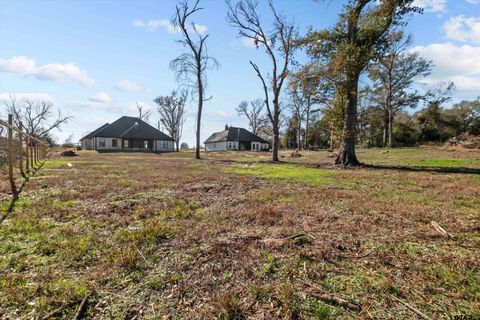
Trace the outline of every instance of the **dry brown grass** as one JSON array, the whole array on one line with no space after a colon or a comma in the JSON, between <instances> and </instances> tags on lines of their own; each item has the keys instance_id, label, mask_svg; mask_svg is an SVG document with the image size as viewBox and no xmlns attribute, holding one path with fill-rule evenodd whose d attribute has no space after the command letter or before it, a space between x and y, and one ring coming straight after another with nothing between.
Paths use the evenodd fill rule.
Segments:
<instances>
[{"instance_id":1,"label":"dry brown grass","mask_svg":"<svg viewBox=\"0 0 480 320\"><path fill-rule=\"evenodd\" d=\"M480 169L480 153L427 148L399 150L360 150L360 158L371 164L430 167L417 171L394 168L334 169L326 152L304 152L304 158L283 160L300 164L269 164L267 153L210 153L197 162L191 153L151 154L100 154L82 151L76 158L53 158L29 180L14 209L2 223L0 231L0 305L2 318L41 318L58 308L55 318L71 318L83 297L93 290L86 313L87 318L138 318L301 319L358 318L411 319L417 315L395 299L400 299L433 318L446 318L460 314L477 316L480 308L480 174L437 170L460 167ZM360 313L317 299L319 293L330 293L361 306ZM440 236L429 223L434 219L455 237L451 239ZM1 208L8 206L6 196Z\"/></svg>"}]
</instances>

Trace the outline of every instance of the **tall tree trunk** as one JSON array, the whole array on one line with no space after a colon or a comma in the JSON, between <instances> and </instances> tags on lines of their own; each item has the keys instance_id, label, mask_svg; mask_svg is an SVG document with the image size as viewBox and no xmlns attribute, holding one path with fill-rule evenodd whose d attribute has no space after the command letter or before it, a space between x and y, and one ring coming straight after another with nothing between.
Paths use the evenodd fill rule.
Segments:
<instances>
[{"instance_id":1,"label":"tall tree trunk","mask_svg":"<svg viewBox=\"0 0 480 320\"><path fill-rule=\"evenodd\" d=\"M330 125L330 149L333 153L334 149L334 126L333 121Z\"/></svg>"},{"instance_id":2,"label":"tall tree trunk","mask_svg":"<svg viewBox=\"0 0 480 320\"><path fill-rule=\"evenodd\" d=\"M297 130L298 130L298 134L297 149L300 150L301 148L301 122L299 119L299 124Z\"/></svg>"},{"instance_id":3,"label":"tall tree trunk","mask_svg":"<svg viewBox=\"0 0 480 320\"><path fill-rule=\"evenodd\" d=\"M390 149L393 145L392 136L393 138L393 115L391 109L391 107L389 111L388 128L388 146Z\"/></svg>"},{"instance_id":4,"label":"tall tree trunk","mask_svg":"<svg viewBox=\"0 0 480 320\"><path fill-rule=\"evenodd\" d=\"M201 122L201 118L203 106L203 85L200 70L201 66L201 62L198 58L197 61L197 69L199 70L197 73L198 95L198 112L197 116L196 135L196 152L195 159L201 159L200 152L200 138Z\"/></svg>"},{"instance_id":5,"label":"tall tree trunk","mask_svg":"<svg viewBox=\"0 0 480 320\"><path fill-rule=\"evenodd\" d=\"M335 163L345 166L355 166L360 164L357 159L355 151L356 135L357 110L358 88L358 84L359 74L354 74L348 79L347 92L347 101L342 141L339 153Z\"/></svg>"},{"instance_id":6,"label":"tall tree trunk","mask_svg":"<svg viewBox=\"0 0 480 320\"><path fill-rule=\"evenodd\" d=\"M279 104L277 99L274 99L273 103L274 105L273 126L273 142L272 157L272 161L277 162L279 161L278 150L279 152Z\"/></svg>"},{"instance_id":7,"label":"tall tree trunk","mask_svg":"<svg viewBox=\"0 0 480 320\"><path fill-rule=\"evenodd\" d=\"M179 139L177 139L176 142L176 152L179 152Z\"/></svg>"},{"instance_id":8,"label":"tall tree trunk","mask_svg":"<svg viewBox=\"0 0 480 320\"><path fill-rule=\"evenodd\" d=\"M307 104L308 102L308 107L306 115L305 133L304 136L304 149L307 150L308 148L308 130L310 114L310 99L308 98Z\"/></svg>"},{"instance_id":9,"label":"tall tree trunk","mask_svg":"<svg viewBox=\"0 0 480 320\"><path fill-rule=\"evenodd\" d=\"M384 122L383 135L383 147L386 147L388 143L388 137L389 125L389 121L388 110L385 110L384 115L383 124Z\"/></svg>"}]
</instances>

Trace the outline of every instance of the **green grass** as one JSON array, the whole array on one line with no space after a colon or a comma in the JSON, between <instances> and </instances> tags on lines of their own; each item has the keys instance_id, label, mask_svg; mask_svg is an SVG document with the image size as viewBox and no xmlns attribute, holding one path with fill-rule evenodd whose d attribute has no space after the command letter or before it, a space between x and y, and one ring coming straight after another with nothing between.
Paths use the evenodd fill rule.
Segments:
<instances>
[{"instance_id":1,"label":"green grass","mask_svg":"<svg viewBox=\"0 0 480 320\"><path fill-rule=\"evenodd\" d=\"M249 165L235 165L226 169L227 173L250 175L261 177L266 179L281 180L291 183L309 184L318 186L327 185L333 181L332 176L333 176L332 171L324 169L309 168L293 164L279 164L275 165L271 164L253 164Z\"/></svg>"},{"instance_id":2,"label":"green grass","mask_svg":"<svg viewBox=\"0 0 480 320\"><path fill-rule=\"evenodd\" d=\"M361 161L370 164L382 164L406 166L446 167L450 168L455 167L480 167L480 158L460 158L457 153L444 150L435 150L424 148L398 148L389 150L379 149L360 149L358 152L358 156Z\"/></svg>"}]
</instances>

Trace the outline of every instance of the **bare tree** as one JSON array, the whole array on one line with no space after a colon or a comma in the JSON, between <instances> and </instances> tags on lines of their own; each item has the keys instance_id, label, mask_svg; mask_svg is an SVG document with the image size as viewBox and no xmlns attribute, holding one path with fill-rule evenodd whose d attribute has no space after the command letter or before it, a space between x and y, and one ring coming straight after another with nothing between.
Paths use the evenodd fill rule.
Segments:
<instances>
[{"instance_id":1,"label":"bare tree","mask_svg":"<svg viewBox=\"0 0 480 320\"><path fill-rule=\"evenodd\" d=\"M384 115L384 131L383 138L384 146L392 147L393 141L393 124L395 116L405 108L408 107L414 108L423 99L425 95L416 90L411 89L416 79L428 76L431 72L432 66L432 62L422 58L418 53L406 51L413 40L411 36L404 37L403 32L392 32L387 38L385 46L385 53L376 61L372 65L369 70L369 74L373 86L370 97L372 101L379 105L383 109Z\"/></svg>"},{"instance_id":2,"label":"bare tree","mask_svg":"<svg viewBox=\"0 0 480 320\"><path fill-rule=\"evenodd\" d=\"M138 117L139 119L148 123L151 115L151 110L146 110L144 111L145 106L140 104L137 101L136 106L136 108L138 112Z\"/></svg>"},{"instance_id":3,"label":"bare tree","mask_svg":"<svg viewBox=\"0 0 480 320\"><path fill-rule=\"evenodd\" d=\"M238 28L240 36L251 40L257 48L262 47L264 48L272 64L272 73L268 74L262 73L259 66L250 60L251 64L262 84L265 97L265 103L268 117L272 123L273 135L273 140L272 161L278 161L280 118L281 111L280 102L280 97L283 85L288 73L288 67L291 62L293 52L295 48L294 43L295 29L293 23L287 21L285 17L277 13L271 1L269 1L269 6L274 18L273 29L270 31L266 31L260 20L257 10L257 2L253 0L227 0L228 9L227 20L234 27ZM270 101L270 92L274 98Z\"/></svg>"},{"instance_id":4,"label":"bare tree","mask_svg":"<svg viewBox=\"0 0 480 320\"><path fill-rule=\"evenodd\" d=\"M179 150L179 145L180 139L182 135L183 125L185 121L186 117L186 111L185 107L188 97L188 90L177 91L173 90L170 95L164 96L160 96L154 99L154 102L158 105L157 109L160 115L160 122L166 129L172 138L175 140L177 153Z\"/></svg>"},{"instance_id":5,"label":"bare tree","mask_svg":"<svg viewBox=\"0 0 480 320\"><path fill-rule=\"evenodd\" d=\"M48 138L53 129L61 129L61 126L67 123L73 117L69 116L63 116L59 110L57 116L53 118L53 104L50 102L42 101L36 102L27 99L20 102L17 102L15 95L10 95L10 101L5 103L8 112L12 114L15 126L19 127L21 121L24 128L30 135L42 138Z\"/></svg>"},{"instance_id":6,"label":"bare tree","mask_svg":"<svg viewBox=\"0 0 480 320\"><path fill-rule=\"evenodd\" d=\"M188 51L171 61L170 66L177 74L177 79L185 86L189 87L192 94L196 94L198 103L196 127L196 153L195 158L200 160L200 140L201 120L203 107L203 103L211 98L205 98L205 90L207 86L207 69L218 66L218 62L207 53L206 41L209 35L201 33L194 22L189 25L191 16L202 9L199 5L199 0L197 0L194 5L190 7L188 1L184 1L179 5L176 6L176 11L172 21L173 25L181 31L182 39L177 41Z\"/></svg>"},{"instance_id":7,"label":"bare tree","mask_svg":"<svg viewBox=\"0 0 480 320\"><path fill-rule=\"evenodd\" d=\"M296 119L297 128L296 129L297 132L296 137L297 150L301 148L302 124L306 117L309 110L310 105L307 103L307 99L306 99L295 89L289 91L289 102L288 106L292 113L292 118Z\"/></svg>"},{"instance_id":8,"label":"bare tree","mask_svg":"<svg viewBox=\"0 0 480 320\"><path fill-rule=\"evenodd\" d=\"M301 96L305 104L305 123L304 144L304 148L308 148L308 144L307 140L310 121L313 112L317 111L319 110L312 110L312 106L316 104L324 104L329 99L327 89L326 91L327 81L320 82L320 78L324 78L322 70L318 68L315 64L308 64L300 68L292 74L288 85L291 90L298 92Z\"/></svg>"},{"instance_id":9,"label":"bare tree","mask_svg":"<svg viewBox=\"0 0 480 320\"><path fill-rule=\"evenodd\" d=\"M265 102L261 99L257 99L250 102L246 101L241 101L237 107L236 110L239 116L244 116L248 119L250 128L255 135L259 134L263 127L265 127L269 119L265 116L264 112L264 108Z\"/></svg>"}]
</instances>

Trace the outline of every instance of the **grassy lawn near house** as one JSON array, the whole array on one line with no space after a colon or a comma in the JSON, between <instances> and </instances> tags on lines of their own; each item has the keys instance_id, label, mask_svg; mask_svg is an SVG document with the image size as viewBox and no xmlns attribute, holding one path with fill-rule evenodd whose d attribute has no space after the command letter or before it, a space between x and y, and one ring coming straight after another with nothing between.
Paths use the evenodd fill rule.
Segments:
<instances>
[{"instance_id":1,"label":"grassy lawn near house","mask_svg":"<svg viewBox=\"0 0 480 320\"><path fill-rule=\"evenodd\" d=\"M79 152L79 157L52 157L27 183L12 212L6 213L11 198L4 194L0 198L0 216L5 216L0 228L0 318L73 318L82 299L91 292L85 314L86 319L212 319L415 319L420 317L413 309L433 319L446 319L458 315L480 316L480 152L472 150L427 147L402 149L359 149L359 160L372 166L356 169L337 169L332 166L333 159L327 151L303 152L302 158L290 158L290 152L281 152L282 164L271 164L269 153L225 152L204 154L204 160L194 160L192 152L161 154ZM430 221L435 221L452 236L444 237L433 228ZM350 308L336 304L328 295L351 302Z\"/></svg>"}]
</instances>

